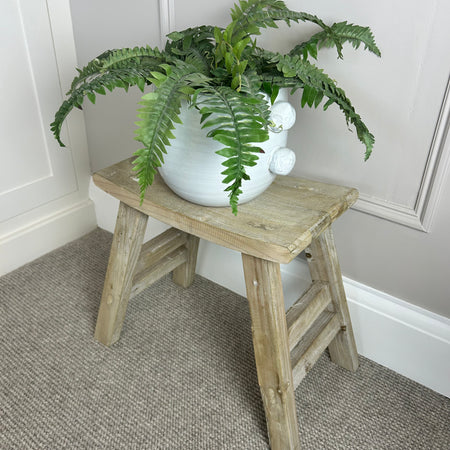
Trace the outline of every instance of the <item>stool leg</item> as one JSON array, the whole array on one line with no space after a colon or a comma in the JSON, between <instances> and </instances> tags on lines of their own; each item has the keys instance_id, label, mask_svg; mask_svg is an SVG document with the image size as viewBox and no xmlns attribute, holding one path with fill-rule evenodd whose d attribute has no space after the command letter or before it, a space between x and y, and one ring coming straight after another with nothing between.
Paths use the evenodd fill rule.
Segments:
<instances>
[{"instance_id":1,"label":"stool leg","mask_svg":"<svg viewBox=\"0 0 450 450\"><path fill-rule=\"evenodd\" d=\"M173 281L177 284L181 286L186 288L190 286L194 280L197 258L199 242L199 238L193 235L188 235L186 246L187 252L187 261L173 270Z\"/></svg>"},{"instance_id":2,"label":"stool leg","mask_svg":"<svg viewBox=\"0 0 450 450\"><path fill-rule=\"evenodd\" d=\"M242 255L245 279L252 323L252 331L256 365L259 383L265 411L270 443L272 450L298 449L300 445L295 405L294 391L285 312L279 264L243 254Z\"/></svg>"},{"instance_id":3,"label":"stool leg","mask_svg":"<svg viewBox=\"0 0 450 450\"><path fill-rule=\"evenodd\" d=\"M354 371L358 368L358 355L355 342L345 293L343 285L341 272L334 241L332 230L329 226L319 237L313 240L309 247L305 251L311 275L313 281L328 281L334 308L339 317L341 325L341 330L331 342L329 346L330 355L333 362L349 370Z\"/></svg>"},{"instance_id":4,"label":"stool leg","mask_svg":"<svg viewBox=\"0 0 450 450\"><path fill-rule=\"evenodd\" d=\"M107 346L111 345L119 339L131 291L135 267L140 254L148 216L121 202L119 208L104 286L96 325L95 338L100 342Z\"/></svg>"}]
</instances>

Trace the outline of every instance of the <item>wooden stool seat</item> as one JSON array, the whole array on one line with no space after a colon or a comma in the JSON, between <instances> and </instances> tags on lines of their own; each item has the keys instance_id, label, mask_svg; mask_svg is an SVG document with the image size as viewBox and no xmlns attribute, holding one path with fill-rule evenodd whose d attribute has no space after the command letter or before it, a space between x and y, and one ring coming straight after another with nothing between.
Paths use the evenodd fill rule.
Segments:
<instances>
[{"instance_id":1,"label":"wooden stool seat","mask_svg":"<svg viewBox=\"0 0 450 450\"><path fill-rule=\"evenodd\" d=\"M137 294L164 275L173 271L173 281L187 288L194 278L199 237L242 253L245 280L252 324L253 340L258 378L265 409L271 449L295 449L300 448L294 396L295 388L328 346L333 362L353 371L358 367L358 357L331 228L332 222L356 201L359 193L355 189L290 177L278 177L262 195L248 203L239 206L238 216L234 216L229 208L202 207L182 199L172 192L158 175L147 192L144 202L140 204L139 190L131 158L93 174L95 184L121 201L119 210L96 328L96 339L106 345L111 345L119 339L129 298ZM280 273L280 263L288 263L304 250L312 277L312 285L289 310L286 315ZM142 246L148 215L173 227Z\"/></svg>"}]
</instances>

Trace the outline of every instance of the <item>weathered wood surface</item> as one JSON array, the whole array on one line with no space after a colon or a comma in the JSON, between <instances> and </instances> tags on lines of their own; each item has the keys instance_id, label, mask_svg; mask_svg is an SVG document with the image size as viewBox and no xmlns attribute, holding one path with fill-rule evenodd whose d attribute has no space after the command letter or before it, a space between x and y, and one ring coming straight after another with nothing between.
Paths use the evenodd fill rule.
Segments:
<instances>
[{"instance_id":1,"label":"weathered wood surface","mask_svg":"<svg viewBox=\"0 0 450 450\"><path fill-rule=\"evenodd\" d=\"M189 234L187 237L187 242L185 243L186 253L186 260L184 263L173 270L173 281L177 284L181 286L186 288L190 286L194 280L197 258L199 243L199 237Z\"/></svg>"},{"instance_id":2,"label":"weathered wood surface","mask_svg":"<svg viewBox=\"0 0 450 450\"><path fill-rule=\"evenodd\" d=\"M196 205L180 198L169 189L158 175L146 194L144 202L140 206L139 187L132 169L132 158L95 173L93 178L96 185L125 203L147 214L188 233L232 249L268 260L287 264L306 247L334 220L356 201L358 194L356 189L289 177L278 177L266 191L254 200L240 206L236 218L229 207L215 208Z\"/></svg>"},{"instance_id":3,"label":"weathered wood surface","mask_svg":"<svg viewBox=\"0 0 450 450\"><path fill-rule=\"evenodd\" d=\"M252 324L252 329L255 358L259 384L264 405L271 450L299 449L298 427L296 414L293 382L288 341L286 319L279 264L253 257L249 255L242 255L246 286Z\"/></svg>"},{"instance_id":4,"label":"weathered wood surface","mask_svg":"<svg viewBox=\"0 0 450 450\"><path fill-rule=\"evenodd\" d=\"M357 369L359 364L357 351L342 278L340 267L336 250L332 231L329 226L321 235L314 239L306 250L306 254L312 280L315 281L323 281L328 283L334 307L339 318L341 329L329 346L330 355L333 362L349 370L354 371Z\"/></svg>"},{"instance_id":5,"label":"weathered wood surface","mask_svg":"<svg viewBox=\"0 0 450 450\"><path fill-rule=\"evenodd\" d=\"M187 260L187 250L185 246L189 238L188 234L180 230L174 228L170 228L143 245L136 267L133 279L133 286L131 292L131 297L133 297L155 282L160 278L180 266L185 264Z\"/></svg>"},{"instance_id":6,"label":"weathered wood surface","mask_svg":"<svg viewBox=\"0 0 450 450\"><path fill-rule=\"evenodd\" d=\"M157 262L163 257L169 254L174 250L184 245L187 241L188 237L187 233L174 228L170 228L144 244L143 246L136 266L135 273L142 273L149 267L153 266Z\"/></svg>"},{"instance_id":7,"label":"weathered wood surface","mask_svg":"<svg viewBox=\"0 0 450 450\"><path fill-rule=\"evenodd\" d=\"M317 318L325 309L330 304L331 300L330 292L327 283L322 282L313 282L310 287L288 311L286 316L288 329L289 347L291 351L311 326Z\"/></svg>"},{"instance_id":8,"label":"weathered wood surface","mask_svg":"<svg viewBox=\"0 0 450 450\"><path fill-rule=\"evenodd\" d=\"M133 276L140 253L148 218L147 216L121 202L119 208L104 286L96 325L95 338L100 342L107 346L111 345L119 339L129 299L133 281Z\"/></svg>"},{"instance_id":9,"label":"weathered wood surface","mask_svg":"<svg viewBox=\"0 0 450 450\"><path fill-rule=\"evenodd\" d=\"M327 311L323 311L319 316L315 322L305 334L291 353L291 362L293 369L293 376L294 388L296 388L304 377L313 366L325 349L340 330L340 324L338 316L334 313Z\"/></svg>"},{"instance_id":10,"label":"weathered wood surface","mask_svg":"<svg viewBox=\"0 0 450 450\"><path fill-rule=\"evenodd\" d=\"M187 259L187 252L185 247L179 247L167 255L161 257L154 265L150 266L141 272L136 273L133 279L133 286L131 292L131 297L135 296L154 283L165 275L175 270L186 263Z\"/></svg>"}]
</instances>

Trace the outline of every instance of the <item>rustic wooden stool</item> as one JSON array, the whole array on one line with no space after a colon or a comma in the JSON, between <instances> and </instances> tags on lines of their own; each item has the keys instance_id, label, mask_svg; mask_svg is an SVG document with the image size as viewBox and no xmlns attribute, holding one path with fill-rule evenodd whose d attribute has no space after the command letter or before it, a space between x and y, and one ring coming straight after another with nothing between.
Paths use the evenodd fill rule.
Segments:
<instances>
[{"instance_id":1,"label":"rustic wooden stool","mask_svg":"<svg viewBox=\"0 0 450 450\"><path fill-rule=\"evenodd\" d=\"M135 295L164 275L172 271L174 282L187 288L194 278L199 237L241 252L252 325L254 349L258 378L265 410L270 443L273 450L299 449L299 438L294 395L294 389L328 346L332 361L353 372L358 366L358 358L337 256L330 224L356 201L358 192L354 189L289 177L278 177L268 190L256 199L240 206L236 218L229 208L202 207L183 200L175 194L157 177L140 206L138 183L132 170L132 158L95 173L94 181L100 188L120 200L120 204L95 334L96 339L106 345L111 345L119 338L129 298ZM288 263L304 249L313 281L310 287L286 314L280 274L280 263ZM148 215L173 227L142 246Z\"/></svg>"}]
</instances>

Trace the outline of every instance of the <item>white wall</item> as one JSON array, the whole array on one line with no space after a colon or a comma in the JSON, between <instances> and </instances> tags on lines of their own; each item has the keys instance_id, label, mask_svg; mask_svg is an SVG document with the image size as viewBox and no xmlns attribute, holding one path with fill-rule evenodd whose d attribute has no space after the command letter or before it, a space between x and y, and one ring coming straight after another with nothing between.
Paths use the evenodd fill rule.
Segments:
<instances>
[{"instance_id":1,"label":"white wall","mask_svg":"<svg viewBox=\"0 0 450 450\"><path fill-rule=\"evenodd\" d=\"M9 1L0 3L0 52L2 56L2 69L0 73L0 197L0 276L51 250L83 235L96 227L94 207L88 196L88 187L90 175L85 130L82 113L73 115L64 126L62 136L69 148L62 150L52 136L50 126L56 111L62 101L62 90L66 90L75 72L74 67L76 60L69 5L68 0L22 0L21 2Z\"/></svg>"},{"instance_id":2,"label":"white wall","mask_svg":"<svg viewBox=\"0 0 450 450\"><path fill-rule=\"evenodd\" d=\"M450 317L450 297L447 281L450 264L450 240L446 234L450 221L450 183L445 176L450 146L444 145L449 119L449 100L443 105L450 68L446 46L450 39L450 31L445 22L450 13L450 4L442 0L432 0L425 9L422 2L381 0L374 3L351 0L337 3L330 0L302 3L303 10L319 15L329 22L345 20L372 27L382 53L381 59L360 50L356 52L349 46L345 47L344 61L338 61L333 50L323 50L319 62L343 87L377 139L373 156L367 163L362 160L363 149L353 133L348 132L341 114L331 108L326 112L306 109L298 111L299 120L290 134L290 146L298 152L294 174L359 187L362 198L354 209L337 222L335 228L343 272L348 277L444 316ZM79 63L83 64L107 48L160 43L160 4L172 6L172 26L176 29L207 23L226 25L233 0L224 1L212 8L210 0L196 0L191 2L134 0L123 5L102 0L78 0L71 3ZM96 170L126 157L137 147L133 137L136 104L139 92L126 96L122 92L100 99L96 106L87 106L85 112L92 167ZM314 30L314 26L307 24L293 25L289 30L285 25L278 34L271 31L262 36L261 42L273 48L287 49L295 44L296 40ZM288 0L287 5L293 9L298 8L298 2Z\"/></svg>"}]
</instances>

